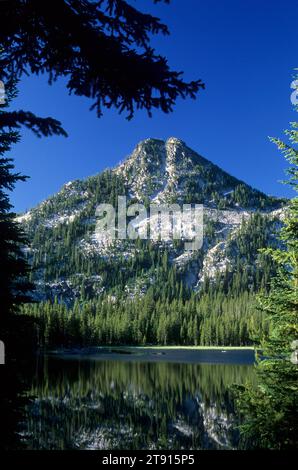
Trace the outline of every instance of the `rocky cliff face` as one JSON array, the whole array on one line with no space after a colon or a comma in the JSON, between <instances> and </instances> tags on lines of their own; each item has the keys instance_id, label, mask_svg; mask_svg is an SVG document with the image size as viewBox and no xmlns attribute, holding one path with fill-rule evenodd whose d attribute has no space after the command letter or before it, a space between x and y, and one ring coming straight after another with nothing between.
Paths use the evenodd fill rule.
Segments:
<instances>
[{"instance_id":1,"label":"rocky cliff face","mask_svg":"<svg viewBox=\"0 0 298 470\"><path fill-rule=\"evenodd\" d=\"M242 203L246 205L252 204L253 208L258 204L255 199L260 198L260 202L266 200L266 196L233 177L192 150L181 140L171 136L166 142L155 139L146 139L138 144L131 155L115 169L115 173L123 177L129 190L130 196L142 201L146 198L156 202L167 202L176 201L183 202L191 196L194 199L190 202L201 202L209 205L216 202L213 195L224 198L232 205L240 205L237 201L237 196L233 201L233 192L241 187L243 192L247 192L248 200Z\"/></svg>"},{"instance_id":2,"label":"rocky cliff face","mask_svg":"<svg viewBox=\"0 0 298 470\"><path fill-rule=\"evenodd\" d=\"M126 282L121 284L123 292L130 296L141 294L155 282L156 277L153 265L143 263L144 244L126 240L108 240L95 234L96 208L100 203L110 203L116 206L118 195L125 195L129 204L142 201L147 206L151 203L199 203L204 205L204 240L202 249L194 252L186 252L182 243L170 239L163 242L156 240L150 242L150 250L166 252L169 265L180 272L184 283L197 291L205 278L215 279L218 273L233 272L239 259L253 270L258 260L258 245L274 242L273 232L282 217L284 202L268 196L238 180L189 148L180 139L170 138L166 141L150 139L140 142L129 157L115 168L81 181L69 182L56 194L25 214L18 217L28 234L31 244L26 250L28 259L34 268L32 277L37 287L35 295L38 299L60 297L70 302L83 297L87 291L89 297L100 295L116 287L120 269ZM243 250L243 240L250 246L249 250ZM247 241L255 231L262 233Z\"/></svg>"}]
</instances>

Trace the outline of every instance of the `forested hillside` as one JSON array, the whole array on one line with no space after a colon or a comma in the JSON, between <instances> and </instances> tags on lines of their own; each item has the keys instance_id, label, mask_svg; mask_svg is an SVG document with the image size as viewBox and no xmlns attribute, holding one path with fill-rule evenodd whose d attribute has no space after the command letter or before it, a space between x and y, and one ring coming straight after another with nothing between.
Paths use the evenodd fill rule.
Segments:
<instances>
[{"instance_id":1,"label":"forested hillside","mask_svg":"<svg viewBox=\"0 0 298 470\"><path fill-rule=\"evenodd\" d=\"M269 197L231 176L187 147L182 141L172 138L165 142L151 139L141 142L127 159L117 167L85 180L67 183L60 192L18 218L26 230L31 243L26 250L26 256L32 267L31 280L35 285L33 299L39 303L25 306L24 311L38 319L40 344L51 346L62 344L68 346L76 344L120 343L199 344L220 344L225 345L250 344L254 335L266 330L268 326L255 307L255 292L267 289L269 281L275 270L272 260L258 250L267 246L276 246L275 232L280 226L284 210L285 201ZM129 206L135 202L143 202L147 208L150 203L204 203L204 234L203 247L196 251L186 253L183 240L108 240L95 236L96 208L100 203L110 203L117 209L117 197L126 195Z\"/></svg>"}]
</instances>

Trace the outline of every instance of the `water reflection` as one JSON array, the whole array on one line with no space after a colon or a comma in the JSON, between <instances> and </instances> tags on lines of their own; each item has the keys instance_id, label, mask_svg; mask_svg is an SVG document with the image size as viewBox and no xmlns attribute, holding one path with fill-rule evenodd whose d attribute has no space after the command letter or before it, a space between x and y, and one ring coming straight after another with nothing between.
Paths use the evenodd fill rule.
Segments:
<instances>
[{"instance_id":1,"label":"water reflection","mask_svg":"<svg viewBox=\"0 0 298 470\"><path fill-rule=\"evenodd\" d=\"M237 447L238 437L235 427L236 420L229 388L233 383L241 383L253 377L254 369L252 365L218 364L190 364L158 362L129 362L121 360L104 360L100 361L80 359L64 360L51 357L46 359L39 365L31 390L26 394L30 399L25 407L20 434L23 443L30 449L197 449L206 448L217 449Z\"/></svg>"}]
</instances>

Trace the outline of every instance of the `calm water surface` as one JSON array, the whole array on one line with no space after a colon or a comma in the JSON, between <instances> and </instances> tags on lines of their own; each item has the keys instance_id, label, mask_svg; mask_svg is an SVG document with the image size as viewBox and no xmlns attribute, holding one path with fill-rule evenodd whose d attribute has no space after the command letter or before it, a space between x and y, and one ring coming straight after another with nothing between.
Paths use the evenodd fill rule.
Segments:
<instances>
[{"instance_id":1,"label":"calm water surface","mask_svg":"<svg viewBox=\"0 0 298 470\"><path fill-rule=\"evenodd\" d=\"M22 394L22 414L17 423L18 438L23 446L28 449L228 449L238 447L237 417L234 410L230 387L236 383L240 384L254 379L254 352L245 350L221 352L217 350L200 351L188 350L127 350L110 348L86 354L79 353L49 356L38 360L32 371L30 385Z\"/></svg>"}]
</instances>

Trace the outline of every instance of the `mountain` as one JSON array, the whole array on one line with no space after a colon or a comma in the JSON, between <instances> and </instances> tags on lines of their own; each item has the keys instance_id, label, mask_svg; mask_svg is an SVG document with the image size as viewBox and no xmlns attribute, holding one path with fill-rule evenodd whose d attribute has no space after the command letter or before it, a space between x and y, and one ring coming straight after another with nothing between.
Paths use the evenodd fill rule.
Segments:
<instances>
[{"instance_id":1,"label":"mountain","mask_svg":"<svg viewBox=\"0 0 298 470\"><path fill-rule=\"evenodd\" d=\"M268 196L230 175L191 149L182 141L176 138L165 140L147 139L139 143L130 156L116 167L84 180L78 180L65 184L59 192L28 212L17 218L27 233L30 243L25 250L27 258L33 268L31 277L36 287L34 294L35 299L42 300L57 298L70 306L77 300L82 301L107 295L133 298L144 294L151 288L160 289L161 278L166 284L171 277L176 280L171 283L193 292L198 292L208 284L224 283L229 286L241 275L250 290L267 282L271 268L264 267L258 249L275 242L274 232L282 217L285 201ZM193 203L204 204L204 237L202 249L192 252L185 251L183 241L169 239L163 242L156 240L109 240L96 234L96 207L103 202L117 205L117 197L127 196L128 205L142 201L147 208L150 203Z\"/></svg>"},{"instance_id":2,"label":"mountain","mask_svg":"<svg viewBox=\"0 0 298 470\"><path fill-rule=\"evenodd\" d=\"M277 202L233 177L192 150L181 140L171 137L166 142L155 139L147 139L139 143L131 155L113 171L123 179L131 197L143 202L147 198L155 202L182 202L203 203L217 208L220 202L221 208L238 206L257 209L273 207Z\"/></svg>"}]
</instances>

